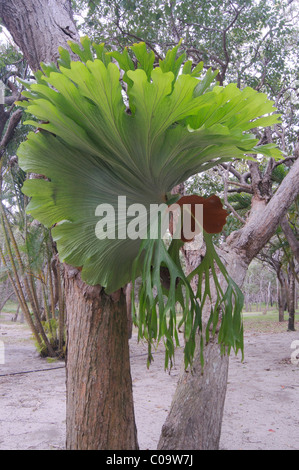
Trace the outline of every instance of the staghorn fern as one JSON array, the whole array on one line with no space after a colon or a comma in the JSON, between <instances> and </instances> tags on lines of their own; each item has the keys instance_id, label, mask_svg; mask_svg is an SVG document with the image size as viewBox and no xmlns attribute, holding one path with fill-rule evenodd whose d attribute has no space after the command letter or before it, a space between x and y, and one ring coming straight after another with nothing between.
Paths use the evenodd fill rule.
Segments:
<instances>
[{"instance_id":1,"label":"staghorn fern","mask_svg":"<svg viewBox=\"0 0 299 470\"><path fill-rule=\"evenodd\" d=\"M20 164L24 171L45 175L46 179L26 180L22 191L31 198L27 211L47 227L53 227L52 233L57 245L61 261L82 268L81 278L90 285L101 284L110 294L141 275L142 280L139 296L139 312L133 311L140 337L148 340L150 361L152 344L163 337L166 348L166 366L170 363L174 354L174 343L178 343L177 331L181 324L185 325L185 366L192 364L197 331L202 331L202 307L211 294L208 276L213 278L217 294L206 334L207 340L211 323L213 333L221 318L219 340L225 350L242 348L242 326L240 316L244 298L235 283L230 279L213 246L210 235L204 230L204 237L207 249L204 262L187 277L180 262L179 251L183 242L174 239L167 250L161 235L156 239L147 238L134 240L124 237L98 240L95 231L98 220L96 209L99 204L110 204L115 208L118 235L127 228L118 211L118 198L125 195L127 204L141 204L149 210L151 204L171 203L170 192L173 187L196 173L204 171L220 163L258 152L267 156L278 157L280 152L272 144L256 147L258 141L248 131L259 126L269 126L278 121L272 103L265 95L248 88L240 91L235 84L210 87L217 73L210 70L202 76L203 64L193 67L189 60L183 65L185 55L177 56L179 46L168 52L164 60L154 67L155 57L153 52L148 52L144 43L135 44L122 52L106 52L103 44L92 45L87 37L81 39L81 45L69 43L73 53L78 54L78 61L71 61L69 53L64 49L60 49L61 56L59 66L42 64L42 71L36 74L37 83L25 84L30 91L24 92L29 101L20 103L35 119L26 122L40 129L38 133L30 133L27 141L20 146L18 153ZM175 308L177 301L182 306L183 320L177 325ZM227 286L224 292L220 286L215 267L224 275ZM169 283L167 289L161 280L161 269L168 269ZM195 274L199 279L197 292L193 292L190 282ZM148 230L148 218L144 217L140 222L144 235Z\"/></svg>"}]
</instances>

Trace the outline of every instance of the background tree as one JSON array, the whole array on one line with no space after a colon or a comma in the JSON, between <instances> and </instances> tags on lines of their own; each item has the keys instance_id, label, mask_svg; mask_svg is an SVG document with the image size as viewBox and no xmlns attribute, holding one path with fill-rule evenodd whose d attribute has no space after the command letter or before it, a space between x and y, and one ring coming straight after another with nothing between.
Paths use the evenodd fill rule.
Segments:
<instances>
[{"instance_id":1,"label":"background tree","mask_svg":"<svg viewBox=\"0 0 299 470\"><path fill-rule=\"evenodd\" d=\"M246 166L242 163L232 166L222 165L203 176L199 175L187 182L187 191L215 191L223 200L230 214L223 231L217 242L218 244L231 233L245 224L251 208L252 196L253 192L250 183L250 172L246 171ZM257 257L260 260L273 270L276 274L279 286L278 291L279 317L279 321L283 321L284 317L283 312L288 309L288 304L287 299L289 291L288 286L288 278L293 279L287 274L290 270L289 266L295 266L291 270L297 277L296 255L298 248L297 219L298 219L298 201L297 198L288 211L288 217L281 219L281 227L279 227L271 239L263 248ZM274 194L278 186L290 170L285 166L283 161L277 161L271 176L272 191ZM257 296L254 301L251 294L252 301L257 302L261 301L261 295L262 291L266 292L270 289L261 284L263 279L260 272L258 277L253 276L252 270L250 276L253 279L254 289L251 293L255 292ZM245 286L244 285L245 303L248 304L249 297Z\"/></svg>"},{"instance_id":2,"label":"background tree","mask_svg":"<svg viewBox=\"0 0 299 470\"><path fill-rule=\"evenodd\" d=\"M17 158L15 154L19 143L26 138L27 130L23 124L23 113L21 108L15 105L15 101L22 100L21 94L22 88L16 79L22 79L29 78L30 71L23 56L13 44L3 44L0 57L1 67L0 78L5 86L5 96L4 103L0 105L0 129L2 133L0 154L1 168L1 205L2 237L3 243L1 249L2 272L3 278L8 280L14 293L14 298L18 303L31 329L38 348L41 354L51 356L64 355L64 312L61 284L61 275L56 275L51 266L51 258L55 256L51 240L50 233L34 222L25 212L28 200L22 193L21 189L26 177L25 173L19 168Z\"/></svg>"}]
</instances>

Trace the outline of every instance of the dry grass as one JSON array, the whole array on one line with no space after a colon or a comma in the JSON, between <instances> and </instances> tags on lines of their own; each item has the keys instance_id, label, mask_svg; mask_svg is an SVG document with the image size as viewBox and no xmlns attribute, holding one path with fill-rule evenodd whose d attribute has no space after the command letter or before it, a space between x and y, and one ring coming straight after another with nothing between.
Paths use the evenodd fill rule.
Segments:
<instances>
[{"instance_id":1,"label":"dry grass","mask_svg":"<svg viewBox=\"0 0 299 470\"><path fill-rule=\"evenodd\" d=\"M288 316L286 312L285 313L283 322L278 322L278 312L276 309L265 314L258 312L244 312L243 315L244 328L244 332L269 333L279 333L287 331L288 325ZM299 311L295 316L295 329L299 319Z\"/></svg>"}]
</instances>

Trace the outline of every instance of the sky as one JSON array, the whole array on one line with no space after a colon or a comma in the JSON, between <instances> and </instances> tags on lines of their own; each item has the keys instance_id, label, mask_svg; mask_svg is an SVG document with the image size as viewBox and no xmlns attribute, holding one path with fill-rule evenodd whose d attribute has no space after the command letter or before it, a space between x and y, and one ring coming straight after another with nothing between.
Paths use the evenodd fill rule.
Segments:
<instances>
[{"instance_id":1,"label":"sky","mask_svg":"<svg viewBox=\"0 0 299 470\"><path fill-rule=\"evenodd\" d=\"M0 43L8 43L10 40L13 44L13 41L8 31L2 26L1 25L2 31L1 33L0 31Z\"/></svg>"}]
</instances>

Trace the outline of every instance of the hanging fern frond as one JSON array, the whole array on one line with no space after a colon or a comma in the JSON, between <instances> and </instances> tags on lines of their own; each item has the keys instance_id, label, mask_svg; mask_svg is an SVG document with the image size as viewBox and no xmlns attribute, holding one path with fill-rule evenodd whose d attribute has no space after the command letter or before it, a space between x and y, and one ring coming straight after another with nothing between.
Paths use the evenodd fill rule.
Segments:
<instances>
[{"instance_id":1,"label":"hanging fern frond","mask_svg":"<svg viewBox=\"0 0 299 470\"><path fill-rule=\"evenodd\" d=\"M166 363L173 356L174 342L177 338L175 311L176 301L182 305L186 340L185 356L186 366L192 362L196 331L201 330L201 310L209 294L208 271L216 283L217 299L211 316L213 325L221 318L220 341L228 348L238 349L241 343L240 309L241 295L237 287L228 277L211 243L209 234L204 233L207 250L205 260L195 273L205 284L204 290L193 293L190 284L190 276L186 277L179 260L180 240L175 240L167 250L162 238L132 239L127 237L99 239L96 235L97 207L103 204L113 205L117 234L125 232L127 225L119 215L119 196L124 197L127 205L140 204L148 211L140 223L143 233L147 235L150 205L167 203L169 194L173 187L195 174L236 158L242 159L255 152L280 159L280 153L273 144L256 147L259 142L248 132L253 128L274 124L279 120L272 103L266 96L248 87L241 91L234 83L224 87L211 85L217 73L210 70L204 75L201 64L193 70L189 63L183 64L184 56L177 57L178 46L168 53L163 61L155 68L153 52L148 52L144 43L136 44L120 53L105 51L104 45L92 45L87 38L82 38L82 47L70 42L72 52L78 55L78 61L72 61L67 51L62 48L59 69L54 65L42 65L43 72L36 73L36 83L27 85L29 90L23 93L29 101L20 103L35 118L26 122L38 128L40 132L30 134L18 150L19 162L24 171L45 175L46 179L27 180L23 187L24 193L31 198L27 211L47 227L55 226L52 231L62 261L81 268L82 279L92 285L101 284L110 294L138 276L142 277L139 312L135 317L140 336L151 340L164 338L167 352ZM170 275L170 288L165 290L160 279L161 268L168 268ZM216 264L226 278L228 287L223 292L217 283Z\"/></svg>"}]
</instances>

